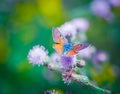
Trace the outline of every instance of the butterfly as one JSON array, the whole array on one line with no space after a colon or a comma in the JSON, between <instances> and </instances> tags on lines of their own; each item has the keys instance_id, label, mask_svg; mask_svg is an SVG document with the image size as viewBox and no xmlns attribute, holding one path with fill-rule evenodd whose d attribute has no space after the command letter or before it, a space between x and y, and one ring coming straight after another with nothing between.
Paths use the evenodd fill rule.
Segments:
<instances>
[{"instance_id":1,"label":"butterfly","mask_svg":"<svg viewBox=\"0 0 120 94\"><path fill-rule=\"evenodd\" d=\"M53 28L53 33L52 31L53 39L55 43L53 46L53 47L58 53L63 54L67 56L75 55L79 53L79 51L88 47L90 45L87 43L81 44L77 44L73 45L73 44L68 42L67 40L61 33L58 29L59 28Z\"/></svg>"}]
</instances>

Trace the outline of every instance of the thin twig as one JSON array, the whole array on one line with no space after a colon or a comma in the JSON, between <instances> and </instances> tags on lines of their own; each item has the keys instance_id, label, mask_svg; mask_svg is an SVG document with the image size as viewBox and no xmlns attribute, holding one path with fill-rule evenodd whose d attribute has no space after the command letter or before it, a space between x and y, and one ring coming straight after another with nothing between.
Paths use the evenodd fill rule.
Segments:
<instances>
[{"instance_id":1,"label":"thin twig","mask_svg":"<svg viewBox=\"0 0 120 94\"><path fill-rule=\"evenodd\" d=\"M87 85L93 88L101 91L108 94L112 94L113 93L109 90L104 89L97 86L91 83L90 83Z\"/></svg>"},{"instance_id":2,"label":"thin twig","mask_svg":"<svg viewBox=\"0 0 120 94\"><path fill-rule=\"evenodd\" d=\"M91 83L86 84L78 81L77 80L73 80L80 85L81 87L81 85L85 86L89 86L93 88L94 89L99 90L103 92L108 94L112 94L112 92L108 90L104 89L101 88Z\"/></svg>"}]
</instances>

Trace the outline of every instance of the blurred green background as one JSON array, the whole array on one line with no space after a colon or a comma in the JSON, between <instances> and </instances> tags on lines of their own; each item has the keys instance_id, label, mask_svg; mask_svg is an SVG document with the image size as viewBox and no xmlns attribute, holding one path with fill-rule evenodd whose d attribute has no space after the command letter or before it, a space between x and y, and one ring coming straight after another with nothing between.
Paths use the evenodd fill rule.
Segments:
<instances>
[{"instance_id":1,"label":"blurred green background","mask_svg":"<svg viewBox=\"0 0 120 94\"><path fill-rule=\"evenodd\" d=\"M93 0L0 0L0 94L42 94L43 91L51 89L59 89L65 92L70 89L74 94L104 94L100 92L93 89L89 87L83 86L79 86L78 84L74 83L67 85L62 81L61 75L55 72L48 71L47 69L41 66L40 67L36 66L32 66L32 64L28 64L27 55L30 49L35 45L39 44L45 46L46 49L48 49L50 55L54 50L52 47L53 42L52 35L52 27L59 26L65 22L77 17L80 17L88 19L90 23L90 27L87 33L88 42L100 49L104 50L109 53L109 57L110 57L108 69L104 70L103 74L92 80L96 80L99 86L105 88L109 89L116 92L120 92L120 73L119 69L120 65L120 6L112 7L111 10L114 14L115 18L114 22L108 22L102 18L94 15L93 14L90 9L90 4ZM115 73L111 74L113 76L108 76L109 72L115 66Z\"/></svg>"}]
</instances>

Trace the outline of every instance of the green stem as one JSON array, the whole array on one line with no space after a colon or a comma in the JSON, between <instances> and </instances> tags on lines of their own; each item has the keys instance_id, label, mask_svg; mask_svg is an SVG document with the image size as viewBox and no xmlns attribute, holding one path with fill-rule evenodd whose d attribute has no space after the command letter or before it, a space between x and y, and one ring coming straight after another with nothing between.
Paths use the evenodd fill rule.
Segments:
<instances>
[{"instance_id":1,"label":"green stem","mask_svg":"<svg viewBox=\"0 0 120 94\"><path fill-rule=\"evenodd\" d=\"M87 83L80 82L77 80L73 80L81 86L82 85L83 85L91 87L94 89L104 92L106 94L111 94L113 93L109 90L104 89L97 86L91 83L90 82L86 84ZM117 94L116 92L115 94Z\"/></svg>"},{"instance_id":2,"label":"green stem","mask_svg":"<svg viewBox=\"0 0 120 94\"><path fill-rule=\"evenodd\" d=\"M87 85L93 88L101 91L108 94L112 94L113 93L109 90L104 89L97 86L91 83L90 83Z\"/></svg>"}]
</instances>

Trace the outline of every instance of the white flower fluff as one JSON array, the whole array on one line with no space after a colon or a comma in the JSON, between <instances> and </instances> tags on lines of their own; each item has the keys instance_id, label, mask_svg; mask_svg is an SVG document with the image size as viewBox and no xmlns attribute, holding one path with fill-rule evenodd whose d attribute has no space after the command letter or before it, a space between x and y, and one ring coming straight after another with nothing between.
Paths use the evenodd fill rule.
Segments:
<instances>
[{"instance_id":1,"label":"white flower fluff","mask_svg":"<svg viewBox=\"0 0 120 94\"><path fill-rule=\"evenodd\" d=\"M76 30L75 26L72 24L70 23L72 22L67 22L65 23L58 28L64 37L65 36L73 36L77 33Z\"/></svg>"},{"instance_id":2,"label":"white flower fluff","mask_svg":"<svg viewBox=\"0 0 120 94\"><path fill-rule=\"evenodd\" d=\"M39 65L43 65L47 60L48 55L48 51L45 50L44 46L37 45L35 46L29 51L28 55L28 59L30 63Z\"/></svg>"}]
</instances>

